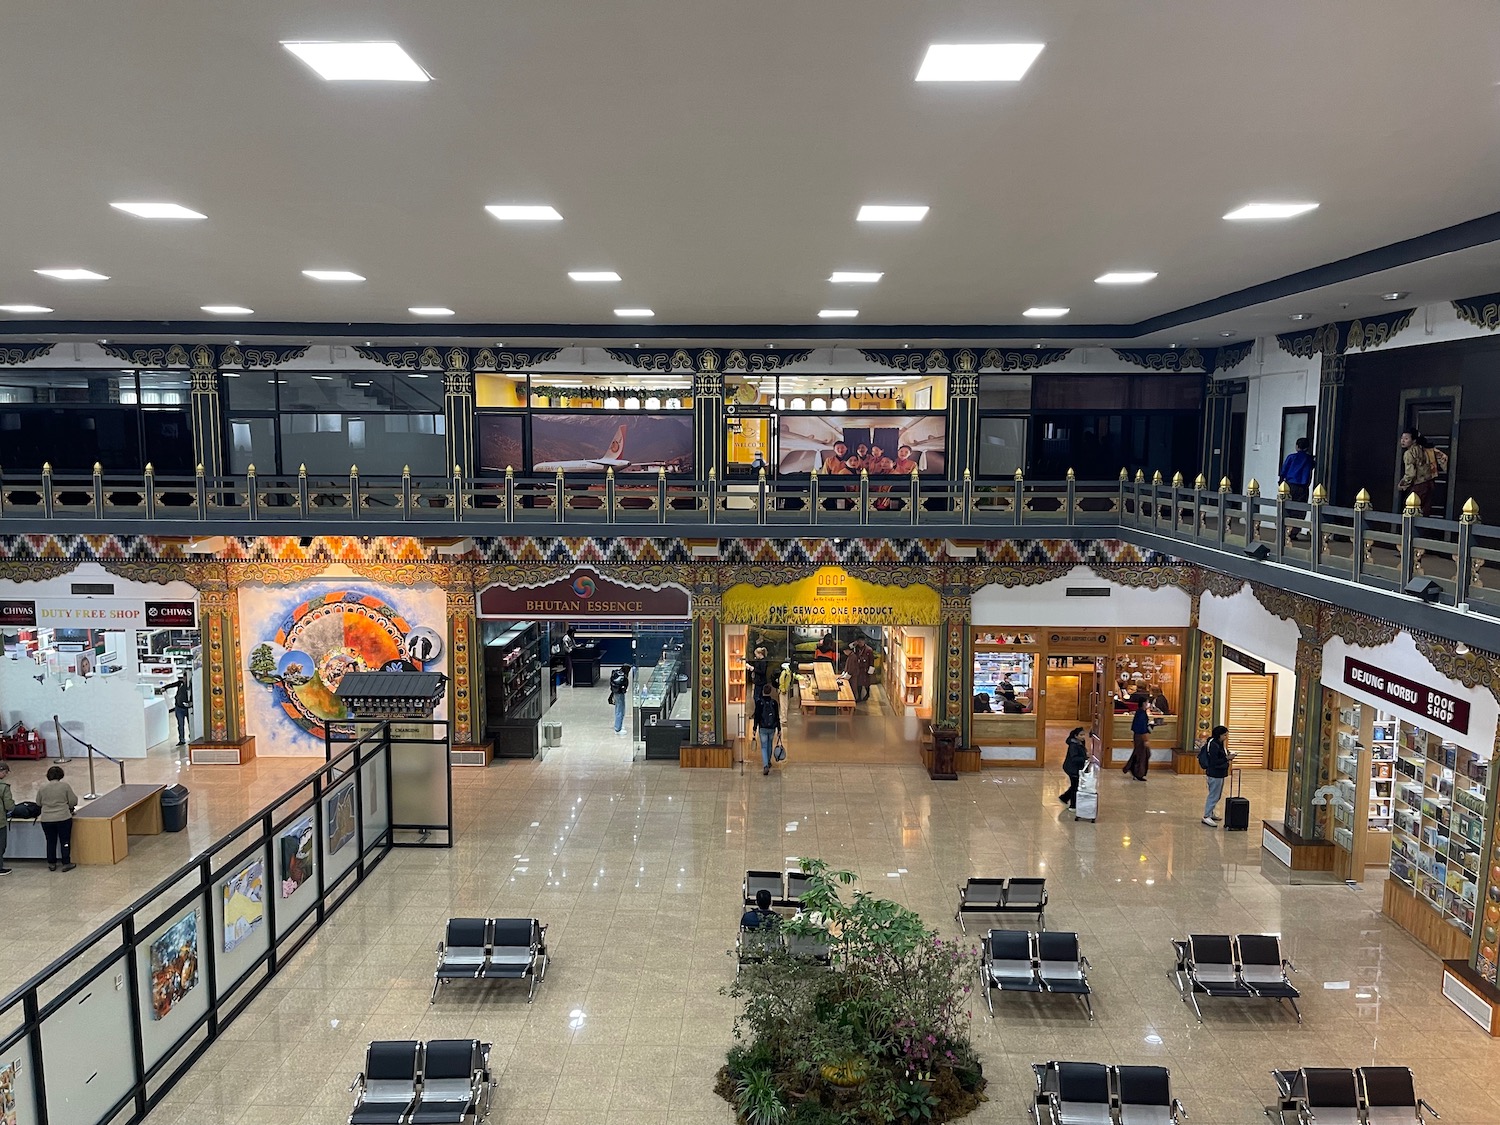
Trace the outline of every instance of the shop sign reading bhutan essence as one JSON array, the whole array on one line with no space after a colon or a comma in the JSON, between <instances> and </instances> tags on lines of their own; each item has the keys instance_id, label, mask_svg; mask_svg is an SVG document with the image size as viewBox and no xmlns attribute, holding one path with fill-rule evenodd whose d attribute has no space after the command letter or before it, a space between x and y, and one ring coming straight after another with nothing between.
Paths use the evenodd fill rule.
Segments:
<instances>
[{"instance_id":1,"label":"shop sign reading bhutan essence","mask_svg":"<svg viewBox=\"0 0 1500 1125\"><path fill-rule=\"evenodd\" d=\"M1345 657L1344 682L1420 717L1432 720L1461 734L1469 732L1470 703L1440 691L1393 674L1350 657Z\"/></svg>"},{"instance_id":2,"label":"shop sign reading bhutan essence","mask_svg":"<svg viewBox=\"0 0 1500 1125\"><path fill-rule=\"evenodd\" d=\"M478 614L483 618L517 620L586 620L590 619L683 620L690 618L690 598L686 588L673 585L657 587L634 586L605 577L592 570L578 570L567 576L534 586L492 585L481 591L478 600Z\"/></svg>"}]
</instances>

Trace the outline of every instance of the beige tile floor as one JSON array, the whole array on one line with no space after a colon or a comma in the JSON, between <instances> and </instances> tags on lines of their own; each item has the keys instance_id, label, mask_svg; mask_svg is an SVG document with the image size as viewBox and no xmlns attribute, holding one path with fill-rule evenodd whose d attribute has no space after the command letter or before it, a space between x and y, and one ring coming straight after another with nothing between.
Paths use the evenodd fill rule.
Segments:
<instances>
[{"instance_id":1,"label":"beige tile floor","mask_svg":"<svg viewBox=\"0 0 1500 1125\"><path fill-rule=\"evenodd\" d=\"M1029 1063L1053 1058L1166 1063L1194 1124L1262 1122L1274 1066L1407 1063L1447 1125L1500 1124L1500 1049L1438 995L1438 962L1379 914L1380 886L1301 885L1263 869L1257 835L1215 832L1199 824L1203 781L1155 770L1145 785L1106 772L1099 824L1074 823L1055 802L1061 776L998 770L933 784L917 766L797 762L765 779L757 771L692 771L631 761L627 741L608 734L604 702L563 692L564 745L543 760L457 773L458 844L450 851L396 852L151 1116L152 1124L239 1122L275 1125L345 1122L351 1102L347 1087L371 1038L476 1036L494 1044L497 1121L544 1125L728 1125L732 1115L709 1089L730 1037L734 1006L717 991L733 977L731 947L745 868L781 866L787 856L814 854L857 871L868 888L906 903L951 935L955 885L968 875L1046 874L1050 881L1049 925L1078 930L1093 966L1097 1019L1092 1025L1068 998L999 997L993 1022L976 996L973 1031L990 1080L990 1099L969 1122L1023 1122L1031 1085ZM1304 995L1304 1025L1270 1004L1208 1003L1200 1026L1168 980L1170 938L1194 930L1284 932ZM535 915L548 922L553 964L532 1005L520 987L450 987L429 1007L433 950L446 917L457 914ZM120 875L80 868L69 885L41 870L10 877L0 895L44 883L32 910L0 913L0 940L59 934L74 925L50 912L96 912L86 902ZM1255 819L1279 813L1283 774L1248 778ZM202 784L210 799L224 783Z\"/></svg>"}]
</instances>

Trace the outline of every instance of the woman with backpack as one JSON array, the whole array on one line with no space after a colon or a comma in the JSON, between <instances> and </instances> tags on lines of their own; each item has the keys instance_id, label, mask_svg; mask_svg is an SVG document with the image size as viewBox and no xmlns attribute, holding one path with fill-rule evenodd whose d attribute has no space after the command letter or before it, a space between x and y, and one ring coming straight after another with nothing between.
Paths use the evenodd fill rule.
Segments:
<instances>
[{"instance_id":1,"label":"woman with backpack","mask_svg":"<svg viewBox=\"0 0 1500 1125\"><path fill-rule=\"evenodd\" d=\"M1219 725L1212 729L1210 737L1199 750L1198 760L1207 777L1207 795L1202 823L1210 827L1219 827L1219 820L1216 810L1229 774L1233 755L1226 747L1227 726Z\"/></svg>"},{"instance_id":2,"label":"woman with backpack","mask_svg":"<svg viewBox=\"0 0 1500 1125\"><path fill-rule=\"evenodd\" d=\"M1448 455L1433 446L1431 442L1416 429L1408 428L1400 435L1399 446L1402 468L1402 475L1398 483L1397 509L1403 509L1407 495L1415 495L1418 502L1418 515L1426 515L1431 493L1439 475L1447 469Z\"/></svg>"},{"instance_id":3,"label":"woman with backpack","mask_svg":"<svg viewBox=\"0 0 1500 1125\"><path fill-rule=\"evenodd\" d=\"M614 706L614 729L617 734L624 734L623 726L630 679L631 668L630 664L623 664L611 674L609 682L609 702Z\"/></svg>"},{"instance_id":4,"label":"woman with backpack","mask_svg":"<svg viewBox=\"0 0 1500 1125\"><path fill-rule=\"evenodd\" d=\"M781 729L781 711L772 685L768 683L763 688L761 693L756 700L752 715L752 726L758 737L763 761L763 777L770 774L775 741Z\"/></svg>"}]
</instances>

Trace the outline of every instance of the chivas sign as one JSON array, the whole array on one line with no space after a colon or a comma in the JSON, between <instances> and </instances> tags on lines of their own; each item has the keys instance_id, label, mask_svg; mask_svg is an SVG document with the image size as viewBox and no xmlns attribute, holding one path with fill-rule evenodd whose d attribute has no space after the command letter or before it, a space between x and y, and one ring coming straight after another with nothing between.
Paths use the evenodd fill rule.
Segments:
<instances>
[{"instance_id":1,"label":"chivas sign","mask_svg":"<svg viewBox=\"0 0 1500 1125\"><path fill-rule=\"evenodd\" d=\"M689 591L680 586L645 587L626 584L600 575L594 571L579 570L569 576L540 585L524 587L491 586L481 591L478 601L479 617L519 620L566 620L611 619L642 620L684 620L690 617Z\"/></svg>"}]
</instances>

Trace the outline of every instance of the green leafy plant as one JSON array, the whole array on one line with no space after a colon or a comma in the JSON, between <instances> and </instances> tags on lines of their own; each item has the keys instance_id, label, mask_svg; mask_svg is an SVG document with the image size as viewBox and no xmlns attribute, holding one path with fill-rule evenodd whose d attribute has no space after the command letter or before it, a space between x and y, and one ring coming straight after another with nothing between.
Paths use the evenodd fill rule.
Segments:
<instances>
[{"instance_id":1,"label":"green leafy plant","mask_svg":"<svg viewBox=\"0 0 1500 1125\"><path fill-rule=\"evenodd\" d=\"M928 1085L922 1082L907 1080L898 1084L899 1110L903 1120L914 1122L931 1122L939 1104L938 1100L932 1093Z\"/></svg>"},{"instance_id":2,"label":"green leafy plant","mask_svg":"<svg viewBox=\"0 0 1500 1125\"><path fill-rule=\"evenodd\" d=\"M746 1125L779 1125L787 1116L787 1106L782 1100L773 1076L769 1070L759 1069L747 1071L736 1084L735 1090L738 1110Z\"/></svg>"}]
</instances>

